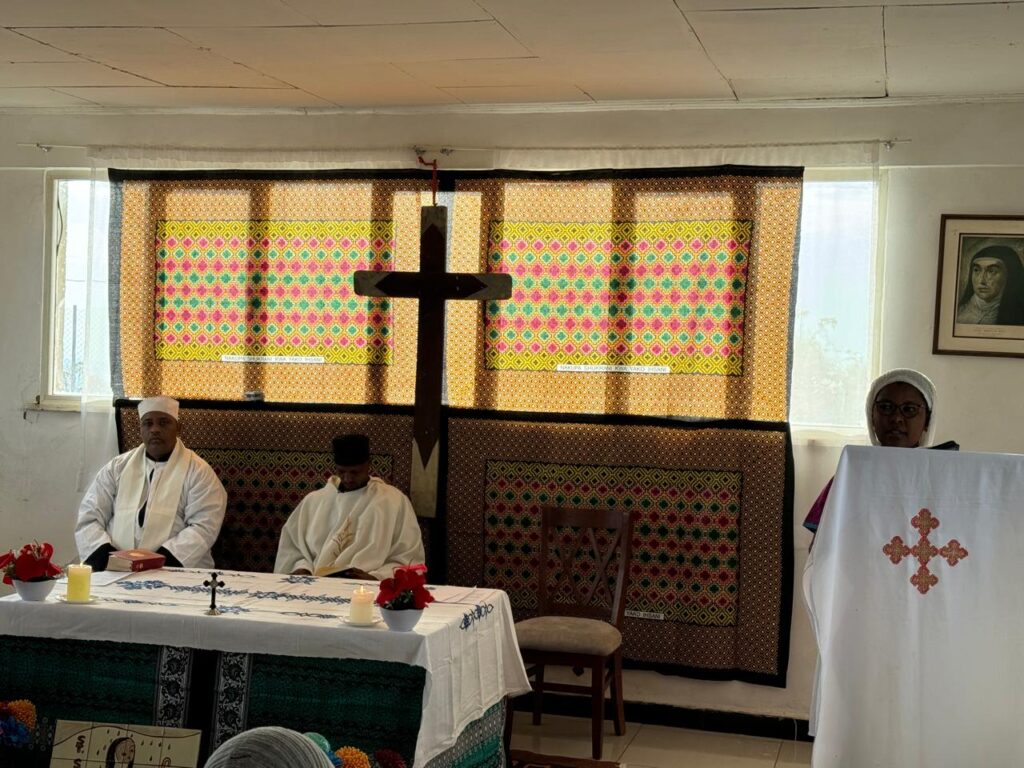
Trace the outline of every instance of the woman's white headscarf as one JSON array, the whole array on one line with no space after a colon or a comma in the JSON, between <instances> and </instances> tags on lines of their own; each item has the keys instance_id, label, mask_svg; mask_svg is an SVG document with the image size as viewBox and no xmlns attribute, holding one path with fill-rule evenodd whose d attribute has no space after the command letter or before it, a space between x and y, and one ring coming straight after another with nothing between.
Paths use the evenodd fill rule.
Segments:
<instances>
[{"instance_id":1,"label":"woman's white headscarf","mask_svg":"<svg viewBox=\"0 0 1024 768\"><path fill-rule=\"evenodd\" d=\"M918 447L926 447L931 444L935 431L935 387L933 383L927 376L913 369L900 368L891 370L875 379L869 390L866 402L866 416L870 440L873 445L881 445L872 425L872 418L875 400L882 389L892 383L904 383L916 388L925 401L930 416L921 437Z\"/></svg>"},{"instance_id":2,"label":"woman's white headscarf","mask_svg":"<svg viewBox=\"0 0 1024 768\"><path fill-rule=\"evenodd\" d=\"M307 737L295 731L279 727L259 727L237 735L224 743L210 756L204 768L334 768L331 761L324 752Z\"/></svg>"}]
</instances>

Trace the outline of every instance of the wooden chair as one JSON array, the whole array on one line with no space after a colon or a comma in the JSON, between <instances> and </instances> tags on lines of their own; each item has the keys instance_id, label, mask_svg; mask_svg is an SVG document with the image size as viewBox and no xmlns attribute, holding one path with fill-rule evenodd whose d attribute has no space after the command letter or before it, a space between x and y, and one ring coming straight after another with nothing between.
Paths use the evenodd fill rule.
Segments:
<instances>
[{"instance_id":1,"label":"wooden chair","mask_svg":"<svg viewBox=\"0 0 1024 768\"><path fill-rule=\"evenodd\" d=\"M595 760L601 759L605 693L610 684L614 711L615 734L622 735L625 729L622 682L621 627L624 614L631 548L633 521L629 511L543 508L538 593L539 616L515 624L520 650L534 690L533 724L540 724L544 691L590 694L592 718L592 753ZM547 665L568 666L581 675L584 669L591 669L591 685L545 682L545 669ZM593 556L593 568L581 569L580 563L589 556ZM549 558L559 563L549 574Z\"/></svg>"}]
</instances>

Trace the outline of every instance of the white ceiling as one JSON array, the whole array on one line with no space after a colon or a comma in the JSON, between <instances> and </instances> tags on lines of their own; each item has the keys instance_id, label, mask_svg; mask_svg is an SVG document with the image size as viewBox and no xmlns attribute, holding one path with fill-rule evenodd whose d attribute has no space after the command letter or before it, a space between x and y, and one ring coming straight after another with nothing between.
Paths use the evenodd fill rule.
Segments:
<instances>
[{"instance_id":1,"label":"white ceiling","mask_svg":"<svg viewBox=\"0 0 1024 768\"><path fill-rule=\"evenodd\" d=\"M1024 97L1024 0L996 3L979 0L655 0L15 0L1 0L0 5L0 110L17 108L310 109L365 107L439 107L466 104L602 103L659 100L718 103L810 100L961 99L967 97Z\"/></svg>"}]
</instances>

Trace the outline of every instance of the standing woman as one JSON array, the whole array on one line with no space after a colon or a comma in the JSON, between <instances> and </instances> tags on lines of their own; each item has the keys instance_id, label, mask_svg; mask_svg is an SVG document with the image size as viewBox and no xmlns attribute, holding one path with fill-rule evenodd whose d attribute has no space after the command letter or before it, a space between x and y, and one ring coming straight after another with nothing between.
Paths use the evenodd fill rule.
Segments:
<instances>
[{"instance_id":1,"label":"standing woman","mask_svg":"<svg viewBox=\"0 0 1024 768\"><path fill-rule=\"evenodd\" d=\"M935 432L934 423L935 387L929 378L916 370L902 368L892 370L878 377L871 385L866 400L866 414L870 440L873 445L887 447L918 448L930 446ZM816 533L834 478L828 482L815 501L803 523L806 528ZM958 446L953 440L933 447L942 450L959 450Z\"/></svg>"}]
</instances>

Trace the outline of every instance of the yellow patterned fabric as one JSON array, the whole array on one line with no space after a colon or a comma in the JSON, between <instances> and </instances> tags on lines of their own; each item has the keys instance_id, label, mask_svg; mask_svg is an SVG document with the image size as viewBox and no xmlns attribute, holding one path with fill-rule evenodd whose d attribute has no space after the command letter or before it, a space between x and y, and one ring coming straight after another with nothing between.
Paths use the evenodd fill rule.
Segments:
<instances>
[{"instance_id":1,"label":"yellow patterned fabric","mask_svg":"<svg viewBox=\"0 0 1024 768\"><path fill-rule=\"evenodd\" d=\"M608 174L607 178L500 177L456 180L451 245L451 270L506 272L513 276L513 297L506 302L489 302L484 311L461 303L450 306L447 357L449 403L459 407L568 413L612 413L783 421L787 418L794 273L802 178L800 170L723 169L721 174L681 170L658 175Z\"/></svg>"},{"instance_id":2,"label":"yellow patterned fabric","mask_svg":"<svg viewBox=\"0 0 1024 768\"><path fill-rule=\"evenodd\" d=\"M112 350L115 394L136 397L164 393L177 397L239 400L246 391L261 390L267 400L315 403L410 403L414 400L417 302L411 299L381 300L355 296L351 276L356 269L419 269L419 208L430 200L426 182L413 178L292 179L142 178L112 171L112 239L116 284L111 306L119 316Z\"/></svg>"}]
</instances>

